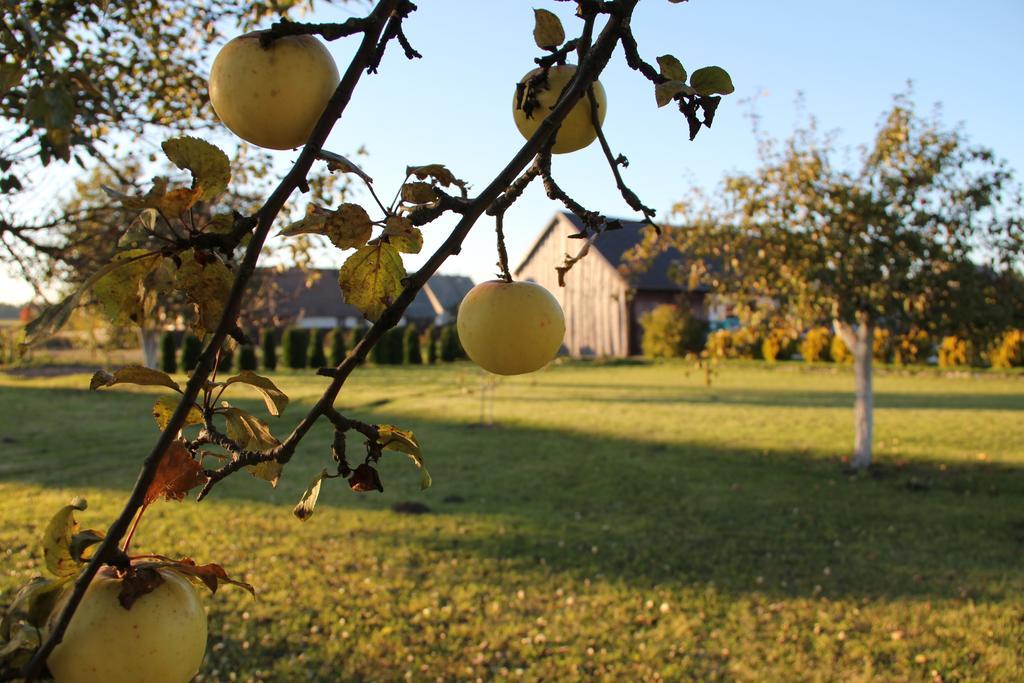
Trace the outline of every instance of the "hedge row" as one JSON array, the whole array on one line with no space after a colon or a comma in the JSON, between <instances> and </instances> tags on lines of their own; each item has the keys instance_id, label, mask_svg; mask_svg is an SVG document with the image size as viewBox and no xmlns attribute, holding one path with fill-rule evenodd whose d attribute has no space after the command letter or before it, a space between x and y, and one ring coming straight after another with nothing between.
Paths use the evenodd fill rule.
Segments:
<instances>
[{"instance_id":1,"label":"hedge row","mask_svg":"<svg viewBox=\"0 0 1024 683\"><path fill-rule=\"evenodd\" d=\"M328 331L291 327L280 333L280 346L273 330L263 330L259 336L263 370L275 370L280 362L284 367L292 369L313 368L338 365L365 335L368 328L363 327L347 330L340 328ZM431 326L421 332L414 324L393 328L386 332L371 351L370 361L376 364L434 364L440 361L447 362L466 358L453 324L440 327ZM188 332L181 338L180 349L175 333L164 331L160 343L160 369L170 373L180 371L189 372L196 367L203 342ZM233 350L227 347L222 351L220 371L259 370L255 346L244 345Z\"/></svg>"},{"instance_id":2,"label":"hedge row","mask_svg":"<svg viewBox=\"0 0 1024 683\"><path fill-rule=\"evenodd\" d=\"M806 362L853 363L852 354L844 342L827 327L814 327L800 334L794 330L780 327L765 330L749 327L705 333L705 328L684 308L667 304L658 307L641 317L643 332L642 350L646 357L680 357L705 350L710 357L775 360L787 360L799 353ZM884 328L875 328L873 343L873 356L877 361L904 365L924 363L935 353L940 367L984 366L1007 368L1024 366L1024 330L1010 329L981 349L969 341L957 337L931 338L924 330L914 329L896 336Z\"/></svg>"}]
</instances>

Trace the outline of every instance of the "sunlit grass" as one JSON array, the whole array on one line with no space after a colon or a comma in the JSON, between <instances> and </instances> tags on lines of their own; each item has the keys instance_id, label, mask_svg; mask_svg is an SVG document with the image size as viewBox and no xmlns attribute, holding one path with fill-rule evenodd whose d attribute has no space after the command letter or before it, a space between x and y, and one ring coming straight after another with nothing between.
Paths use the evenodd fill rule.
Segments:
<instances>
[{"instance_id":1,"label":"sunlit grass","mask_svg":"<svg viewBox=\"0 0 1024 683\"><path fill-rule=\"evenodd\" d=\"M341 481L328 481L313 519L301 524L289 513L311 476L330 461L330 430L319 425L307 439L276 490L243 474L226 481L204 502L154 505L137 535L139 548L218 562L259 589L257 601L230 587L210 599L211 643L203 673L205 680L434 680L512 679L705 680L1022 680L1024 522L1024 382L1018 377L877 376L877 473L849 476L840 462L852 442L851 375L845 370L730 365L709 386L686 364L601 366L571 365L501 382L493 389L493 426L481 426L480 375L469 366L413 369L367 367L357 372L337 403L348 415L416 430L436 484L424 493L406 456L396 454L382 462L384 494L352 494ZM89 394L85 375L27 380L0 377L1 589L10 589L41 568L35 542L50 514L75 493L90 499L85 526L104 526L115 515L156 432L148 410L155 395L116 388ZM284 373L275 377L294 401L273 429L285 434L324 386L325 379ZM399 501L425 502L431 512L414 516L390 510ZM263 404L254 398L242 402L258 413Z\"/></svg>"}]
</instances>

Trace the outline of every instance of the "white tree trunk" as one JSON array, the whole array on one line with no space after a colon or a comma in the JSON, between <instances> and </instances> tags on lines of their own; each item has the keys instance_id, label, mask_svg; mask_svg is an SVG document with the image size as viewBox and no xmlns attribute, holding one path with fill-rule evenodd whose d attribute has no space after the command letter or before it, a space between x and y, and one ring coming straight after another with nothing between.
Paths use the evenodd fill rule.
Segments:
<instances>
[{"instance_id":1,"label":"white tree trunk","mask_svg":"<svg viewBox=\"0 0 1024 683\"><path fill-rule=\"evenodd\" d=\"M154 329L140 328L139 335L141 348L143 356L143 364L148 368L158 369L158 358L160 331Z\"/></svg>"},{"instance_id":2,"label":"white tree trunk","mask_svg":"<svg viewBox=\"0 0 1024 683\"><path fill-rule=\"evenodd\" d=\"M834 320L834 329L853 355L856 393L854 408L855 441L851 468L857 470L865 469L870 466L872 457L873 417L873 397L872 374L873 348L873 328L867 316L859 316L856 328L842 321Z\"/></svg>"}]
</instances>

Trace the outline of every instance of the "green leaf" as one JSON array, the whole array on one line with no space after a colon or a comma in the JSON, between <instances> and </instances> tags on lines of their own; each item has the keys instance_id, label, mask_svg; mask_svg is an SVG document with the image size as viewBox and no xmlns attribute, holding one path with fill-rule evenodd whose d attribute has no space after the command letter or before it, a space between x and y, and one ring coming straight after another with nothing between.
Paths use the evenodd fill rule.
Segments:
<instances>
[{"instance_id":1,"label":"green leaf","mask_svg":"<svg viewBox=\"0 0 1024 683\"><path fill-rule=\"evenodd\" d=\"M533 34L537 46L543 49L550 49L557 48L565 39L565 33L560 20L557 16L549 11L541 9L534 9L535 23Z\"/></svg>"},{"instance_id":2,"label":"green leaf","mask_svg":"<svg viewBox=\"0 0 1024 683\"><path fill-rule=\"evenodd\" d=\"M433 179L433 181L445 187L453 185L461 187L465 185L463 181L454 176L454 174L442 164L430 164L426 165L406 167L407 175L422 180Z\"/></svg>"},{"instance_id":3,"label":"green leaf","mask_svg":"<svg viewBox=\"0 0 1024 683\"><path fill-rule=\"evenodd\" d=\"M438 197L435 189L430 183L424 182L410 182L403 185L401 189L401 194L402 200L408 203L418 205L424 204L436 201Z\"/></svg>"},{"instance_id":4,"label":"green leaf","mask_svg":"<svg viewBox=\"0 0 1024 683\"><path fill-rule=\"evenodd\" d=\"M253 477L269 482L271 486L276 488L283 470L284 464L271 460L252 465L246 468Z\"/></svg>"},{"instance_id":5,"label":"green leaf","mask_svg":"<svg viewBox=\"0 0 1024 683\"><path fill-rule=\"evenodd\" d=\"M79 525L74 516L75 511L84 511L87 507L87 502L80 498L75 498L70 504L61 508L50 521L44 533L43 542L43 551L46 568L53 575L57 577L71 576L77 574L80 568L80 561L73 556L70 549L72 538L79 530Z\"/></svg>"},{"instance_id":6,"label":"green leaf","mask_svg":"<svg viewBox=\"0 0 1024 683\"><path fill-rule=\"evenodd\" d=\"M202 188L201 199L205 201L211 200L226 190L231 176L230 163L226 154L214 145L197 138L185 136L167 140L162 143L162 148L167 158L179 168L190 170L193 180L192 189Z\"/></svg>"},{"instance_id":7,"label":"green leaf","mask_svg":"<svg viewBox=\"0 0 1024 683\"><path fill-rule=\"evenodd\" d=\"M300 521L305 521L311 517L315 507L323 480L328 477L328 469L323 469L310 483L300 499L293 509L293 513Z\"/></svg>"},{"instance_id":8,"label":"green leaf","mask_svg":"<svg viewBox=\"0 0 1024 683\"><path fill-rule=\"evenodd\" d=\"M671 81L676 80L685 83L687 78L687 72L679 60L671 54L666 54L657 58L661 75Z\"/></svg>"},{"instance_id":9,"label":"green leaf","mask_svg":"<svg viewBox=\"0 0 1024 683\"><path fill-rule=\"evenodd\" d=\"M208 234L228 234L233 231L235 222L235 214L231 212L222 212L214 215L208 223L204 227L202 231Z\"/></svg>"},{"instance_id":10,"label":"green leaf","mask_svg":"<svg viewBox=\"0 0 1024 683\"><path fill-rule=\"evenodd\" d=\"M282 413L288 404L289 399L270 379L259 375L249 370L244 370L237 375L229 378L223 383L227 385L240 383L252 386L260 392L271 415L278 416Z\"/></svg>"},{"instance_id":11,"label":"green leaf","mask_svg":"<svg viewBox=\"0 0 1024 683\"><path fill-rule=\"evenodd\" d=\"M402 280L406 274L399 252L390 244L381 242L377 244L361 248L349 257L339 270L339 284L346 302L358 308L368 320L375 321L402 291Z\"/></svg>"},{"instance_id":12,"label":"green leaf","mask_svg":"<svg viewBox=\"0 0 1024 683\"><path fill-rule=\"evenodd\" d=\"M414 254L419 253L423 245L423 238L422 231L414 226L409 219L399 216L388 216L382 237L387 238L388 242L400 252Z\"/></svg>"},{"instance_id":13,"label":"green leaf","mask_svg":"<svg viewBox=\"0 0 1024 683\"><path fill-rule=\"evenodd\" d=\"M42 577L35 577L25 584L21 586L0 621L0 638L10 638L14 621L24 619L34 626L41 628L46 624L55 604L61 596L62 589L77 577L75 573L67 576L54 579L49 579Z\"/></svg>"},{"instance_id":14,"label":"green leaf","mask_svg":"<svg viewBox=\"0 0 1024 683\"><path fill-rule=\"evenodd\" d=\"M117 253L113 260L124 265L112 270L98 279L93 286L93 297L101 306L108 319L116 325L140 324L144 316L145 294L144 283L148 275L159 263L162 258L158 252L152 252L145 249L134 249Z\"/></svg>"},{"instance_id":15,"label":"green leaf","mask_svg":"<svg viewBox=\"0 0 1024 683\"><path fill-rule=\"evenodd\" d=\"M399 429L391 425L378 425L378 436L377 441L382 448L406 453L421 472L421 489L425 489L430 487L432 480L427 470L422 456L420 447L412 432Z\"/></svg>"},{"instance_id":16,"label":"green leaf","mask_svg":"<svg viewBox=\"0 0 1024 683\"><path fill-rule=\"evenodd\" d=\"M730 76L722 67L712 66L699 69L692 74L690 79L690 83L694 90L701 95L711 95L716 94L727 95L734 92L734 87Z\"/></svg>"},{"instance_id":17,"label":"green leaf","mask_svg":"<svg viewBox=\"0 0 1024 683\"><path fill-rule=\"evenodd\" d=\"M105 537L105 533L99 530L89 529L77 533L72 537L69 548L72 557L83 563L89 560L85 556L86 551L92 546L101 542Z\"/></svg>"},{"instance_id":18,"label":"green leaf","mask_svg":"<svg viewBox=\"0 0 1024 683\"><path fill-rule=\"evenodd\" d=\"M90 383L90 390L126 383L147 386L165 386L181 393L181 388L167 373L157 370L137 365L130 365L118 369L111 373L105 370L99 370L93 376Z\"/></svg>"},{"instance_id":19,"label":"green leaf","mask_svg":"<svg viewBox=\"0 0 1024 683\"><path fill-rule=\"evenodd\" d=\"M201 263L196 257L193 249L180 255L181 263L176 274L175 287L184 291L190 303L194 304L196 315L195 328L197 335L201 337L215 329L223 313L225 303L229 295L233 282L233 275L226 265L214 255L204 255Z\"/></svg>"},{"instance_id":20,"label":"green leaf","mask_svg":"<svg viewBox=\"0 0 1024 683\"><path fill-rule=\"evenodd\" d=\"M164 396L157 399L152 410L152 413L158 427L162 431L166 428L179 402L177 398L170 396ZM201 410L194 403L188 413L183 427L203 424L203 418Z\"/></svg>"},{"instance_id":21,"label":"green leaf","mask_svg":"<svg viewBox=\"0 0 1024 683\"><path fill-rule=\"evenodd\" d=\"M365 209L356 204L344 203L336 210L329 210L314 204L309 205L306 217L285 227L280 233L283 237L301 234L315 234L327 236L335 246L341 249L358 248L366 244L372 234L372 222Z\"/></svg>"},{"instance_id":22,"label":"green leaf","mask_svg":"<svg viewBox=\"0 0 1024 683\"><path fill-rule=\"evenodd\" d=\"M681 81L674 80L655 85L655 94L658 107L662 107L671 102L676 94L681 93L688 95L696 94L694 90Z\"/></svg>"},{"instance_id":23,"label":"green leaf","mask_svg":"<svg viewBox=\"0 0 1024 683\"><path fill-rule=\"evenodd\" d=\"M75 291L56 304L47 307L33 320L25 326L25 336L22 346L31 346L55 334L67 321L83 295L88 291L103 277L119 269L128 265L133 262L116 259L102 267L94 273Z\"/></svg>"},{"instance_id":24,"label":"green leaf","mask_svg":"<svg viewBox=\"0 0 1024 683\"><path fill-rule=\"evenodd\" d=\"M16 653L23 650L27 652L34 652L41 645L41 635L42 631L36 626L28 624L21 624L12 630L6 643L0 645L0 664Z\"/></svg>"}]
</instances>

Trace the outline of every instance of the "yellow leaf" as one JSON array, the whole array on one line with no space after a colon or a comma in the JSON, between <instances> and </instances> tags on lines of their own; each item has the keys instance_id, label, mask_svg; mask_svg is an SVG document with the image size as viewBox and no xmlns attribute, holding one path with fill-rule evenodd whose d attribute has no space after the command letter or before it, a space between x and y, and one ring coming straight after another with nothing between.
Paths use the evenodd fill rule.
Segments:
<instances>
[{"instance_id":1,"label":"yellow leaf","mask_svg":"<svg viewBox=\"0 0 1024 683\"><path fill-rule=\"evenodd\" d=\"M423 245L423 236L421 230L413 226L412 222L407 218L399 216L391 216L387 219L384 231L382 236L387 238L389 243L400 252L414 254L419 253Z\"/></svg>"},{"instance_id":2,"label":"yellow leaf","mask_svg":"<svg viewBox=\"0 0 1024 683\"><path fill-rule=\"evenodd\" d=\"M685 82L687 78L687 72L678 59L672 55L667 54L657 58L661 75L667 79Z\"/></svg>"},{"instance_id":3,"label":"yellow leaf","mask_svg":"<svg viewBox=\"0 0 1024 683\"><path fill-rule=\"evenodd\" d=\"M198 201L202 193L202 188L191 189L185 188L180 188L171 191L158 200L156 208L165 215L169 217L176 218L180 216Z\"/></svg>"},{"instance_id":4,"label":"yellow leaf","mask_svg":"<svg viewBox=\"0 0 1024 683\"><path fill-rule=\"evenodd\" d=\"M72 538L79 529L79 525L74 516L75 511L84 511L87 506L86 500L76 497L70 504L61 508L49 522L44 533L43 544L44 559L48 571L55 576L60 577L76 574L81 564L72 556L70 548Z\"/></svg>"},{"instance_id":5,"label":"yellow leaf","mask_svg":"<svg viewBox=\"0 0 1024 683\"><path fill-rule=\"evenodd\" d=\"M229 378L223 383L227 385L238 383L249 385L257 389L263 397L268 411L274 416L279 416L288 404L289 399L270 379L259 375L249 370L243 370L237 375Z\"/></svg>"},{"instance_id":6,"label":"yellow leaf","mask_svg":"<svg viewBox=\"0 0 1024 683\"><path fill-rule=\"evenodd\" d=\"M93 287L93 298L99 302L110 321L118 325L125 325L141 322L145 293L144 282L149 273L156 267L161 259L160 254L142 249L136 249L117 253L112 262L122 264L98 279Z\"/></svg>"},{"instance_id":7,"label":"yellow leaf","mask_svg":"<svg viewBox=\"0 0 1024 683\"><path fill-rule=\"evenodd\" d=\"M215 329L220 319L233 282L233 275L226 265L215 256L204 254L202 263L196 259L195 252L191 250L180 254L181 263L176 274L176 287L185 292L188 299L195 307L196 313L195 330L200 337Z\"/></svg>"},{"instance_id":8,"label":"yellow leaf","mask_svg":"<svg viewBox=\"0 0 1024 683\"><path fill-rule=\"evenodd\" d=\"M392 245L379 241L376 245L361 247L345 261L339 272L339 284L346 301L360 310L368 320L375 321L403 290L402 280L406 274L399 252Z\"/></svg>"},{"instance_id":9,"label":"yellow leaf","mask_svg":"<svg viewBox=\"0 0 1024 683\"><path fill-rule=\"evenodd\" d=\"M172 415L176 409L178 404L178 399L171 396L160 397L155 403L152 412L158 427L161 431L165 429L169 423ZM193 404L189 410L185 420L184 427L203 424L203 416L197 405Z\"/></svg>"},{"instance_id":10,"label":"yellow leaf","mask_svg":"<svg viewBox=\"0 0 1024 683\"><path fill-rule=\"evenodd\" d=\"M424 182L410 182L403 185L401 189L401 196L404 201L411 204L425 204L437 200L437 194L434 188L431 184Z\"/></svg>"},{"instance_id":11,"label":"yellow leaf","mask_svg":"<svg viewBox=\"0 0 1024 683\"><path fill-rule=\"evenodd\" d=\"M90 383L90 390L95 390L99 388L112 386L116 384L127 383L145 386L165 386L181 393L181 387L165 372L138 365L130 365L117 369L112 373L105 370L96 371Z\"/></svg>"},{"instance_id":12,"label":"yellow leaf","mask_svg":"<svg viewBox=\"0 0 1024 683\"><path fill-rule=\"evenodd\" d=\"M162 145L163 150L168 159L179 168L187 169L191 172L193 179L192 190L199 190L199 197L206 202L216 197L226 189L231 177L230 163L226 154L217 147L198 138L184 136L167 140Z\"/></svg>"},{"instance_id":13,"label":"yellow leaf","mask_svg":"<svg viewBox=\"0 0 1024 683\"><path fill-rule=\"evenodd\" d=\"M316 234L328 237L334 245L341 249L357 248L365 245L372 235L372 221L364 209L357 204L345 203L336 210L329 210L314 204L308 207L306 217L291 224L281 231L281 235L290 236L301 234Z\"/></svg>"},{"instance_id":14,"label":"yellow leaf","mask_svg":"<svg viewBox=\"0 0 1024 683\"><path fill-rule=\"evenodd\" d=\"M565 39L565 34L561 23L558 17L549 11L541 9L535 9L535 25L533 34L537 46L543 49L548 49L557 48Z\"/></svg>"}]
</instances>

